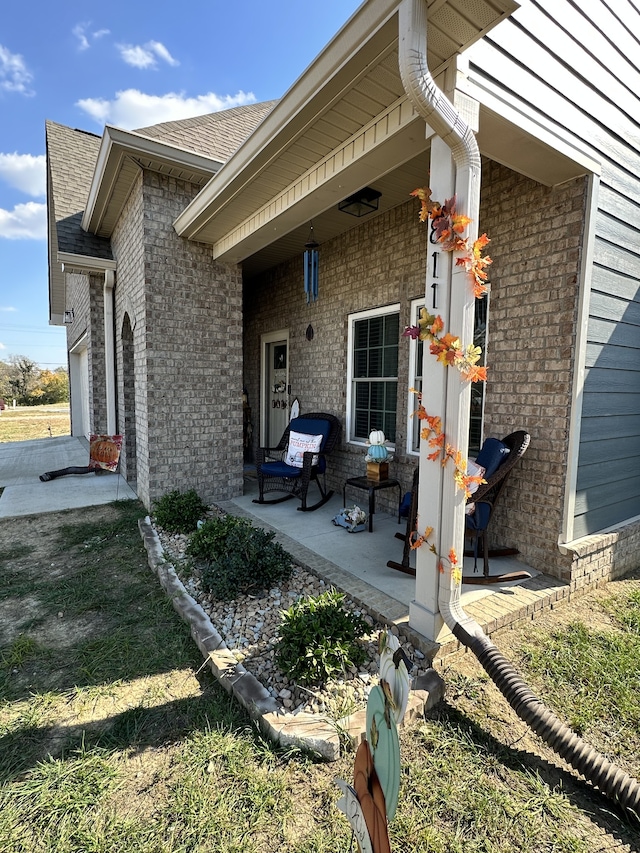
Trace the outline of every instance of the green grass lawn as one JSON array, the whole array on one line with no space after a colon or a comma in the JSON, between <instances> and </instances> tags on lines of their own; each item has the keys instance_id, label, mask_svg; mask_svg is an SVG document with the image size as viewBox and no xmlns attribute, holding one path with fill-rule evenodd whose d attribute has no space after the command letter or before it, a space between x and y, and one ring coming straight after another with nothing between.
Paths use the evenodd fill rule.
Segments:
<instances>
[{"instance_id":1,"label":"green grass lawn","mask_svg":"<svg viewBox=\"0 0 640 853\"><path fill-rule=\"evenodd\" d=\"M44 438L58 436L70 435L70 417L68 404L52 404L50 405L8 408L0 413L0 443Z\"/></svg>"},{"instance_id":2,"label":"green grass lawn","mask_svg":"<svg viewBox=\"0 0 640 853\"><path fill-rule=\"evenodd\" d=\"M350 829L336 805L339 794L334 778L352 779L353 754L347 754L335 764L324 764L298 751L283 751L265 740L247 716L202 667L201 655L149 569L136 522L145 509L136 501L46 515L0 520L0 851L12 853L333 853L350 850ZM468 655L446 669L447 698L425 718L401 731L402 778L399 808L389 830L393 853L594 853L599 850L632 851L639 835L597 793L558 764L515 716L481 671L472 670ZM637 741L630 737L606 739L614 713L620 730L632 728L637 709L637 670L620 666L622 658L637 658L637 598L624 584L594 604L605 619L615 610L610 632L624 641L618 649L607 645L599 662L571 650L564 665L558 652L573 641L574 630L558 624L556 635L509 632L527 672L545 697L580 722L587 735L602 736L637 773ZM596 700L614 687L585 673L593 668L618 670L621 685L605 704Z\"/></svg>"}]
</instances>

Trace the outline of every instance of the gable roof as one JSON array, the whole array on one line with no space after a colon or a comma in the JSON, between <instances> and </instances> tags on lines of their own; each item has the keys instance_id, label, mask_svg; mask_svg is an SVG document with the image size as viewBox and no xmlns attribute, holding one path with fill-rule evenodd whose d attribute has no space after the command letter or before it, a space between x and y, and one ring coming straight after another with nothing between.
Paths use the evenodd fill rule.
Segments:
<instances>
[{"instance_id":1,"label":"gable roof","mask_svg":"<svg viewBox=\"0 0 640 853\"><path fill-rule=\"evenodd\" d=\"M226 161L253 131L278 102L277 99L265 102L242 106L223 111L185 119L166 122L147 127L137 128L134 132L156 140L218 160Z\"/></svg>"},{"instance_id":2,"label":"gable roof","mask_svg":"<svg viewBox=\"0 0 640 853\"><path fill-rule=\"evenodd\" d=\"M272 109L276 100L229 109L208 115L161 123L132 132L106 127L103 136L46 121L48 231L49 235L49 293L50 323L62 323L65 304L64 269L114 269L115 265L109 239L112 228L140 168L152 169L204 185Z\"/></svg>"},{"instance_id":3,"label":"gable roof","mask_svg":"<svg viewBox=\"0 0 640 853\"><path fill-rule=\"evenodd\" d=\"M288 91L261 124L175 220L174 227L179 236L211 244L215 260L242 264L244 274L249 277L300 253L313 220L316 238L324 243L354 226L353 220L339 210L339 202L366 186L380 193L377 216L408 200L410 192L426 180L430 139L434 132L426 123L405 91L399 67L399 0L366 0ZM456 58L517 8L518 0L432 0L424 4L429 24L429 38L425 46L430 71L440 89L452 88ZM471 116L476 105L468 103L468 112Z\"/></svg>"},{"instance_id":4,"label":"gable roof","mask_svg":"<svg viewBox=\"0 0 640 853\"><path fill-rule=\"evenodd\" d=\"M49 306L51 323L62 323L65 303L64 261L72 257L83 259L99 259L103 268L115 266L109 241L83 230L81 223L100 145L100 137L95 134L61 125L47 120L45 126L47 171L48 264L49 268Z\"/></svg>"},{"instance_id":5,"label":"gable roof","mask_svg":"<svg viewBox=\"0 0 640 853\"><path fill-rule=\"evenodd\" d=\"M58 251L107 258L112 258L109 242L81 229L80 220L84 211L100 144L100 137L95 134L46 121L46 143L48 182L48 199L50 224L55 227Z\"/></svg>"}]
</instances>

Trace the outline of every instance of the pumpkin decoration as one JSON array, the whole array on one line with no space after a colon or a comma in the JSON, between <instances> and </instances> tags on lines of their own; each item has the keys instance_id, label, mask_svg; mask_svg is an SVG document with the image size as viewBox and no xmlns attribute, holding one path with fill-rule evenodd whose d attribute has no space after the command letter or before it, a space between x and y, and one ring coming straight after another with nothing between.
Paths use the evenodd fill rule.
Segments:
<instances>
[{"instance_id":1,"label":"pumpkin decoration","mask_svg":"<svg viewBox=\"0 0 640 853\"><path fill-rule=\"evenodd\" d=\"M372 445L383 445L386 439L383 430L371 430L369 437L369 443Z\"/></svg>"},{"instance_id":2,"label":"pumpkin decoration","mask_svg":"<svg viewBox=\"0 0 640 853\"><path fill-rule=\"evenodd\" d=\"M386 439L383 430L371 430L369 437L369 444L370 446L364 460L380 463L388 460L388 450L384 443Z\"/></svg>"},{"instance_id":3,"label":"pumpkin decoration","mask_svg":"<svg viewBox=\"0 0 640 853\"><path fill-rule=\"evenodd\" d=\"M122 435L117 435L113 436L107 435L90 435L90 468L101 468L107 470L115 471L117 467L122 445Z\"/></svg>"}]
</instances>

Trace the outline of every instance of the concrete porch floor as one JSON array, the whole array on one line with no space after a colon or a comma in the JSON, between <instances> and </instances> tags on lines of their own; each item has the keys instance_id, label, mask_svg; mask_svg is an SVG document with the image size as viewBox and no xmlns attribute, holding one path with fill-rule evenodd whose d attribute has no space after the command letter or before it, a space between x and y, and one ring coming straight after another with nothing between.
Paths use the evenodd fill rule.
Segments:
<instances>
[{"instance_id":1,"label":"concrete porch floor","mask_svg":"<svg viewBox=\"0 0 640 853\"><path fill-rule=\"evenodd\" d=\"M277 541L302 565L364 604L370 613L385 623L409 624L409 603L414 598L415 578L386 566L389 560L401 562L403 542L395 537L396 532L405 533L405 519L399 525L397 517L381 512L374 513L373 532L350 533L345 529L333 524L332 520L343 507L342 494L335 493L326 505L312 512L298 512L299 501L293 500L278 504L257 504L258 488L254 473L248 468L244 475L244 495L220 505L229 512L249 518L257 525L275 531ZM490 560L490 573L497 575L525 569L532 575L528 580L479 585L462 584L461 601L465 611L481 625L488 634L521 620L530 618L569 594L569 586L528 567L516 558L504 556ZM413 631L415 644L431 659L440 658L457 651L459 643L447 630L437 645ZM473 558L464 557L464 575L473 574ZM346 505L353 506L352 496L348 495ZM478 563L478 572L482 572L482 559ZM366 509L366 494L361 505ZM316 492L312 484L312 501ZM415 566L415 554L410 564Z\"/></svg>"}]
</instances>

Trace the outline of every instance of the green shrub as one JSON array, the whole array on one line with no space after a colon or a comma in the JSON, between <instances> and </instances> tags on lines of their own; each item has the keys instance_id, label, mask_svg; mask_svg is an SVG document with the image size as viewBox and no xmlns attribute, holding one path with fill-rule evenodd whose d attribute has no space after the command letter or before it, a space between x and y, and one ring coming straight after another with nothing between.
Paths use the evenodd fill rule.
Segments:
<instances>
[{"instance_id":1,"label":"green shrub","mask_svg":"<svg viewBox=\"0 0 640 853\"><path fill-rule=\"evenodd\" d=\"M203 518L208 509L195 490L190 490L182 493L175 489L154 502L154 514L157 524L168 532L188 534L196 530L197 522Z\"/></svg>"},{"instance_id":2,"label":"green shrub","mask_svg":"<svg viewBox=\"0 0 640 853\"><path fill-rule=\"evenodd\" d=\"M300 684L322 685L335 674L341 673L352 665L357 666L366 660L366 649L357 640L370 629L365 620L343 608L344 594L331 590L317 596L307 597L298 601L283 614L279 640L276 647L276 661L281 671Z\"/></svg>"},{"instance_id":3,"label":"green shrub","mask_svg":"<svg viewBox=\"0 0 640 853\"><path fill-rule=\"evenodd\" d=\"M273 542L275 534L252 526L247 520L228 515L223 517L208 520L193 534L187 547L187 554L203 562L201 569L201 580L203 588L213 594L215 598L224 600L236 597L240 594L264 589L290 577L292 570L291 558L278 543Z\"/></svg>"}]
</instances>

